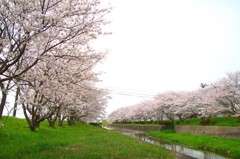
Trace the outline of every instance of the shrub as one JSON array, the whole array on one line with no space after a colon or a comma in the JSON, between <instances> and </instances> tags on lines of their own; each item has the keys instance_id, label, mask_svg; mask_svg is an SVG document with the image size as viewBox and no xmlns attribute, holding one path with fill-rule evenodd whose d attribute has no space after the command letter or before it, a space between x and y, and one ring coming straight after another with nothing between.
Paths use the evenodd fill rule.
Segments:
<instances>
[{"instance_id":1,"label":"shrub","mask_svg":"<svg viewBox=\"0 0 240 159\"><path fill-rule=\"evenodd\" d=\"M158 123L161 125L169 126L174 125L174 122L173 122L169 120L163 120Z\"/></svg>"},{"instance_id":2,"label":"shrub","mask_svg":"<svg viewBox=\"0 0 240 159\"><path fill-rule=\"evenodd\" d=\"M212 119L210 115L209 117L206 118L202 118L200 122L200 125L205 125L203 126L208 125L214 125L215 124L215 120Z\"/></svg>"}]
</instances>

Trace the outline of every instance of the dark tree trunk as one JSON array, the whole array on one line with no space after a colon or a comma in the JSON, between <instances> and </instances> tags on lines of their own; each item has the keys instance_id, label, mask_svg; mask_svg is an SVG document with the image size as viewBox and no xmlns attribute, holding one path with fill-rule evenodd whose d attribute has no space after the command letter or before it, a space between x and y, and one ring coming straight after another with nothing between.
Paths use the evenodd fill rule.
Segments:
<instances>
[{"instance_id":1,"label":"dark tree trunk","mask_svg":"<svg viewBox=\"0 0 240 159\"><path fill-rule=\"evenodd\" d=\"M59 119L58 125L61 127L63 127L63 120Z\"/></svg>"},{"instance_id":2,"label":"dark tree trunk","mask_svg":"<svg viewBox=\"0 0 240 159\"><path fill-rule=\"evenodd\" d=\"M161 125L163 120L163 116L162 114L159 120L159 125Z\"/></svg>"},{"instance_id":3,"label":"dark tree trunk","mask_svg":"<svg viewBox=\"0 0 240 159\"><path fill-rule=\"evenodd\" d=\"M31 130L32 131L36 131L37 125L36 123L32 121L29 126Z\"/></svg>"},{"instance_id":4,"label":"dark tree trunk","mask_svg":"<svg viewBox=\"0 0 240 159\"><path fill-rule=\"evenodd\" d=\"M176 115L180 120L182 123L184 121L182 117L182 115Z\"/></svg>"},{"instance_id":5,"label":"dark tree trunk","mask_svg":"<svg viewBox=\"0 0 240 159\"><path fill-rule=\"evenodd\" d=\"M30 129L32 130L30 131L35 131L37 126L36 127L36 123L32 121L35 121L33 120L34 116L33 114L32 119L30 119L27 113L27 105L23 104L22 105L22 106L25 118L26 119Z\"/></svg>"},{"instance_id":6,"label":"dark tree trunk","mask_svg":"<svg viewBox=\"0 0 240 159\"><path fill-rule=\"evenodd\" d=\"M70 126L74 124L74 118L71 116L67 118L68 124Z\"/></svg>"},{"instance_id":7,"label":"dark tree trunk","mask_svg":"<svg viewBox=\"0 0 240 159\"><path fill-rule=\"evenodd\" d=\"M63 126L63 122L66 118L66 116L60 114L58 117L58 124L61 128Z\"/></svg>"},{"instance_id":8,"label":"dark tree trunk","mask_svg":"<svg viewBox=\"0 0 240 159\"><path fill-rule=\"evenodd\" d=\"M51 119L48 119L49 125L50 127L54 128L55 126L55 121Z\"/></svg>"},{"instance_id":9,"label":"dark tree trunk","mask_svg":"<svg viewBox=\"0 0 240 159\"><path fill-rule=\"evenodd\" d=\"M2 97L0 107L0 119L2 117L4 108L6 101L7 96L5 92L4 94L2 91Z\"/></svg>"},{"instance_id":10,"label":"dark tree trunk","mask_svg":"<svg viewBox=\"0 0 240 159\"><path fill-rule=\"evenodd\" d=\"M2 94L2 97L0 107L0 119L2 117L5 104L6 104L7 94L5 90L4 84L1 82L0 81L0 86Z\"/></svg>"},{"instance_id":11,"label":"dark tree trunk","mask_svg":"<svg viewBox=\"0 0 240 159\"><path fill-rule=\"evenodd\" d=\"M53 128L54 126L55 128L56 119L57 121L57 116L55 115L53 115L51 116L47 119L49 123L49 126Z\"/></svg>"},{"instance_id":12,"label":"dark tree trunk","mask_svg":"<svg viewBox=\"0 0 240 159\"><path fill-rule=\"evenodd\" d=\"M174 122L174 115L170 114L168 116L167 114L167 118L171 121Z\"/></svg>"},{"instance_id":13,"label":"dark tree trunk","mask_svg":"<svg viewBox=\"0 0 240 159\"><path fill-rule=\"evenodd\" d=\"M51 116L52 114L47 115L43 116L37 115L36 112L37 112L35 107L33 105L31 109L32 109L31 112L29 108L28 110L28 105L22 104L23 108L24 115L26 120L27 120L29 127L32 131L35 131L37 127L38 128L40 127L40 123ZM27 114L27 110L30 114L30 115Z\"/></svg>"},{"instance_id":14,"label":"dark tree trunk","mask_svg":"<svg viewBox=\"0 0 240 159\"><path fill-rule=\"evenodd\" d=\"M17 104L20 91L20 87L18 85L17 88L16 93L14 106L13 113L13 117L16 117L17 108Z\"/></svg>"}]
</instances>

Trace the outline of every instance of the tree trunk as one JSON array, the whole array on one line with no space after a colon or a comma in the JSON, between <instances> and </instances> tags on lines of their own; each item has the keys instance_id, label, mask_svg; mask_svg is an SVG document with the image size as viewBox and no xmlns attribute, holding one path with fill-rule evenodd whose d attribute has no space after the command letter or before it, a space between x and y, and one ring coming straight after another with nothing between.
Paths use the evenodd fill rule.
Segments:
<instances>
[{"instance_id":1,"label":"tree trunk","mask_svg":"<svg viewBox=\"0 0 240 159\"><path fill-rule=\"evenodd\" d=\"M58 117L58 124L61 128L63 126L63 122L66 118L66 116L60 114Z\"/></svg>"},{"instance_id":2,"label":"tree trunk","mask_svg":"<svg viewBox=\"0 0 240 159\"><path fill-rule=\"evenodd\" d=\"M17 88L16 93L14 106L13 113L13 117L16 117L17 108L17 104L20 91L20 87L18 85Z\"/></svg>"},{"instance_id":3,"label":"tree trunk","mask_svg":"<svg viewBox=\"0 0 240 159\"><path fill-rule=\"evenodd\" d=\"M49 125L50 127L54 128L55 124L55 121L51 119L48 119Z\"/></svg>"},{"instance_id":4,"label":"tree trunk","mask_svg":"<svg viewBox=\"0 0 240 159\"><path fill-rule=\"evenodd\" d=\"M173 114L169 114L168 116L167 114L167 118L173 123L174 121L174 115Z\"/></svg>"},{"instance_id":5,"label":"tree trunk","mask_svg":"<svg viewBox=\"0 0 240 159\"><path fill-rule=\"evenodd\" d=\"M63 127L63 120L59 119L58 125L61 127Z\"/></svg>"},{"instance_id":6,"label":"tree trunk","mask_svg":"<svg viewBox=\"0 0 240 159\"><path fill-rule=\"evenodd\" d=\"M36 115L32 114L34 115L29 115L31 116L31 120L27 113L27 106L29 105L22 104L22 106L25 118L26 119L30 129L32 130L30 131L35 131L38 126L39 128L39 123L36 122Z\"/></svg>"},{"instance_id":7,"label":"tree trunk","mask_svg":"<svg viewBox=\"0 0 240 159\"><path fill-rule=\"evenodd\" d=\"M32 119L31 122L29 126L31 130L32 131L36 131L37 125Z\"/></svg>"},{"instance_id":8,"label":"tree trunk","mask_svg":"<svg viewBox=\"0 0 240 159\"><path fill-rule=\"evenodd\" d=\"M159 119L159 125L161 125L163 120L163 115L161 115L161 117Z\"/></svg>"},{"instance_id":9,"label":"tree trunk","mask_svg":"<svg viewBox=\"0 0 240 159\"><path fill-rule=\"evenodd\" d=\"M41 111L36 107L32 105L31 104L31 108L27 107L30 105L22 103L24 104L22 104L25 117L28 123L31 130L34 131L37 129L35 128L39 128L41 122L42 122L46 119L50 118L54 113L54 110L51 112L46 113L48 114L43 115L39 115L37 112Z\"/></svg>"},{"instance_id":10,"label":"tree trunk","mask_svg":"<svg viewBox=\"0 0 240 159\"><path fill-rule=\"evenodd\" d=\"M2 91L2 97L0 107L0 119L2 117L5 104L6 104L7 94L5 90L4 84L2 83L0 83L1 93Z\"/></svg>"},{"instance_id":11,"label":"tree trunk","mask_svg":"<svg viewBox=\"0 0 240 159\"><path fill-rule=\"evenodd\" d=\"M50 116L48 119L47 119L49 123L49 126L53 128L55 127L56 119L57 121L57 116L55 115Z\"/></svg>"},{"instance_id":12,"label":"tree trunk","mask_svg":"<svg viewBox=\"0 0 240 159\"><path fill-rule=\"evenodd\" d=\"M176 115L179 119L182 123L184 121L182 117L182 115Z\"/></svg>"},{"instance_id":13,"label":"tree trunk","mask_svg":"<svg viewBox=\"0 0 240 159\"><path fill-rule=\"evenodd\" d=\"M68 122L69 127L70 126L74 124L74 119L71 115L70 118L69 116L67 120Z\"/></svg>"}]
</instances>

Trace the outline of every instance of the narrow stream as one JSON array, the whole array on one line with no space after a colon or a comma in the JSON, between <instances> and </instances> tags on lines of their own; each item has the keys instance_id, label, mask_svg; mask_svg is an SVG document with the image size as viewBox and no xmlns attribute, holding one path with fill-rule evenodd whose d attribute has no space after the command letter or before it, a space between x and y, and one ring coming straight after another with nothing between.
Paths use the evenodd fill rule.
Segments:
<instances>
[{"instance_id":1,"label":"narrow stream","mask_svg":"<svg viewBox=\"0 0 240 159\"><path fill-rule=\"evenodd\" d=\"M217 154L211 152L198 150L193 149L180 145L168 143L159 139L152 137L150 137L144 134L145 133L135 132L130 130L116 129L112 129L123 134L134 138L144 142L160 146L175 152L186 155L193 158L202 159L229 159L229 158L221 156ZM107 129L109 129L108 127Z\"/></svg>"}]
</instances>

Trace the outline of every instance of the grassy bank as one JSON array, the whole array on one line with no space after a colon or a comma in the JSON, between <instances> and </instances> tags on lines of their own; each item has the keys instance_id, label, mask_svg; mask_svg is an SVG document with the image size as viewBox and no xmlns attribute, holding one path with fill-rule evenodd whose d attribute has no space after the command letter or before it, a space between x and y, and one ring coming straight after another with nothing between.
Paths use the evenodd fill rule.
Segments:
<instances>
[{"instance_id":1,"label":"grassy bank","mask_svg":"<svg viewBox=\"0 0 240 159\"><path fill-rule=\"evenodd\" d=\"M209 118L209 126L240 126L240 121L235 117L211 117L213 118ZM191 118L183 121L183 122L177 119L174 121L174 125L183 125L200 126L204 125L206 124L201 124L201 121L203 121L199 118ZM140 122L131 122L123 123L125 122L119 123L114 123L117 124L129 125L144 126L159 126L159 121L142 121ZM170 125L172 124L171 121L167 120L163 120L161 125ZM208 125L207 123L206 126Z\"/></svg>"},{"instance_id":2,"label":"grassy bank","mask_svg":"<svg viewBox=\"0 0 240 159\"><path fill-rule=\"evenodd\" d=\"M31 132L28 127L26 121L23 119L9 118L4 127L0 129L0 158L36 158L40 159L43 158L58 158L71 159L75 158L82 159L80 158L89 159L123 159L136 158L140 159L147 158L173 158L173 154L166 150L156 146L140 142L127 136L96 127L86 124L81 124L79 123L73 126L66 126L62 128L58 127L54 128L49 128L47 122L43 123L36 132Z\"/></svg>"},{"instance_id":3,"label":"grassy bank","mask_svg":"<svg viewBox=\"0 0 240 159\"><path fill-rule=\"evenodd\" d=\"M166 131L161 131L163 132L155 131L150 131L145 134L163 139L166 139L167 141L179 144L186 145L186 146L198 149L202 149L223 154L237 159L240 158L240 140L234 139L221 138L209 136L202 136L187 134L176 134L174 130L170 130Z\"/></svg>"},{"instance_id":4,"label":"grassy bank","mask_svg":"<svg viewBox=\"0 0 240 159\"><path fill-rule=\"evenodd\" d=\"M202 119L198 118L192 118L186 119L183 121L178 120L180 119L175 119L173 124L172 122L168 120L163 120L160 125L159 122L160 121L147 121L133 122L129 122L111 123L114 124L128 125L145 126L151 126L168 125L183 125L200 126L220 126L240 126L240 120L235 117L210 117L212 118L207 118L207 120L205 120L206 123L203 122Z\"/></svg>"},{"instance_id":5,"label":"grassy bank","mask_svg":"<svg viewBox=\"0 0 240 159\"><path fill-rule=\"evenodd\" d=\"M240 121L235 117L212 117L211 120L210 125L213 126L240 126ZM178 120L175 121L175 125L186 125L197 126L201 126L201 119L197 118L192 118L194 119L187 119L183 122L181 122Z\"/></svg>"}]
</instances>

